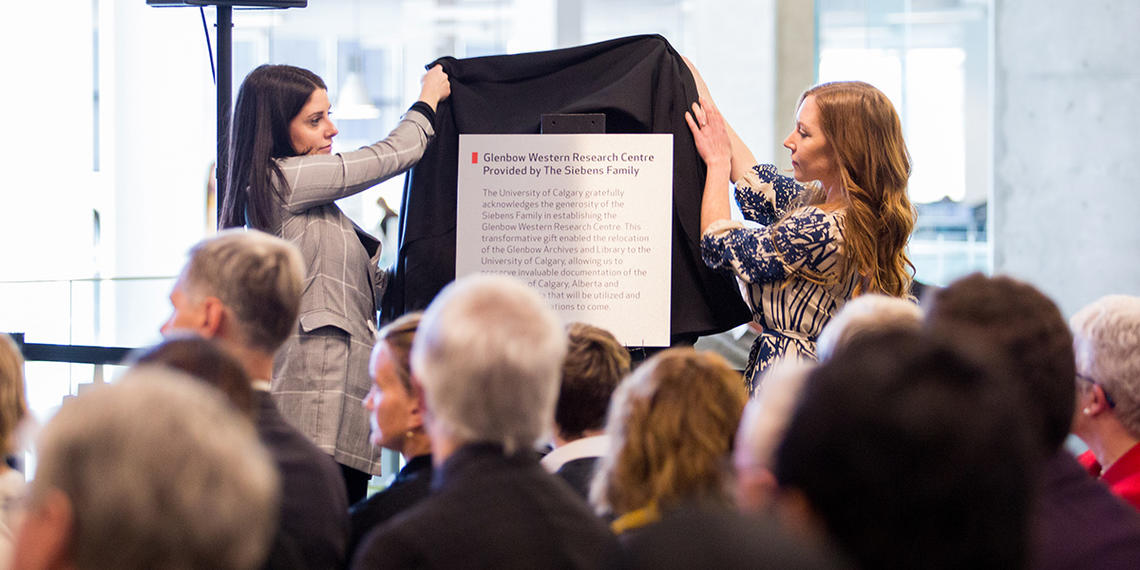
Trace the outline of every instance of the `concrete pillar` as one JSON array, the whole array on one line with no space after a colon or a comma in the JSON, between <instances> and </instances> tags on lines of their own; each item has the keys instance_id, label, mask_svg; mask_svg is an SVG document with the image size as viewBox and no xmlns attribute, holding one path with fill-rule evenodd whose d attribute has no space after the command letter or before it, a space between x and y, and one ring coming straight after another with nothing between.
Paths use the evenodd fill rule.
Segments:
<instances>
[{"instance_id":1,"label":"concrete pillar","mask_svg":"<svg viewBox=\"0 0 1140 570\"><path fill-rule=\"evenodd\" d=\"M1136 218L1140 208L1140 171L1136 166L1140 151L1140 116L1135 99L1140 90L1140 43L1134 40L1136 24L1140 21L1140 3L1094 0L1079 3L1060 0L1005 0L995 3L994 183L991 210L994 271L1030 281L1056 300L1066 315L1108 293L1140 294L1140 226Z\"/></svg>"},{"instance_id":2,"label":"concrete pillar","mask_svg":"<svg viewBox=\"0 0 1140 570\"><path fill-rule=\"evenodd\" d=\"M556 35L556 47L561 48L575 46L582 43L583 0L556 0L556 18L557 22Z\"/></svg>"},{"instance_id":3,"label":"concrete pillar","mask_svg":"<svg viewBox=\"0 0 1140 570\"><path fill-rule=\"evenodd\" d=\"M779 75L776 52L777 38L781 36L775 15L777 0L720 0L689 6L684 13L684 45L677 47L695 63L708 85L721 111L760 162L773 162L779 154L771 143L774 137L774 114L779 115L775 100L782 80ZM809 37L803 49L813 51Z\"/></svg>"},{"instance_id":4,"label":"concrete pillar","mask_svg":"<svg viewBox=\"0 0 1140 570\"><path fill-rule=\"evenodd\" d=\"M777 166L785 170L791 170L790 154L783 147L783 141L795 125L794 113L800 94L815 83L817 58L814 2L805 2L801 0L776 0L775 29L776 38L775 59L776 74L773 116L773 156L777 158Z\"/></svg>"}]
</instances>

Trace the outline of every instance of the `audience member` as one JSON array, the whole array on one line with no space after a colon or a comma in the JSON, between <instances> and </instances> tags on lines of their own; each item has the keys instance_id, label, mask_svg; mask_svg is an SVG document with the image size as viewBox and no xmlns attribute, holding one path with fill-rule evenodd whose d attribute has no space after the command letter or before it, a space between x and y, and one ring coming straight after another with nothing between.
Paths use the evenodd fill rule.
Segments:
<instances>
[{"instance_id":1,"label":"audience member","mask_svg":"<svg viewBox=\"0 0 1140 570\"><path fill-rule=\"evenodd\" d=\"M250 425L217 393L180 373L164 368L143 366L127 372L120 380L66 401L40 435L36 476L32 484L26 519L17 540L14 567L25 569L69 568L88 569L190 569L194 568L251 569L261 565L274 527L279 480L271 460Z\"/></svg>"},{"instance_id":2,"label":"audience member","mask_svg":"<svg viewBox=\"0 0 1140 570\"><path fill-rule=\"evenodd\" d=\"M781 488L781 507L823 528L860 568L1018 568L1024 566L1032 468L1035 461L1028 428L1019 407L1009 405L1015 399L1015 384L991 365L965 356L950 346L908 330L861 336L810 373L776 456L775 472Z\"/></svg>"},{"instance_id":3,"label":"audience member","mask_svg":"<svg viewBox=\"0 0 1140 570\"><path fill-rule=\"evenodd\" d=\"M922 312L918 305L909 299L888 296L875 293L868 293L852 299L840 309L824 328L819 337L817 344L817 355L820 360L825 360L838 349L860 335L871 331L900 330L920 330L922 326Z\"/></svg>"},{"instance_id":4,"label":"audience member","mask_svg":"<svg viewBox=\"0 0 1140 570\"><path fill-rule=\"evenodd\" d=\"M164 334L185 330L215 341L239 362L253 382L256 425L259 436L277 463L282 483L281 517L267 565L273 568L331 568L344 565L348 532L348 505L343 479L332 459L283 419L268 392L275 354L297 325L304 270L298 249L282 239L254 230L226 230L193 246L189 258L171 293L172 315L162 328Z\"/></svg>"},{"instance_id":5,"label":"audience member","mask_svg":"<svg viewBox=\"0 0 1140 570\"><path fill-rule=\"evenodd\" d=\"M413 384L410 366L410 354L417 328L421 320L421 313L411 313L397 319L379 331L378 339L371 356L369 371L374 383L364 402L371 415L371 441L374 445L399 452L406 464L387 488L352 506L350 516L349 561L367 533L428 496L432 477L431 440L424 426L423 407L418 389Z\"/></svg>"},{"instance_id":6,"label":"audience member","mask_svg":"<svg viewBox=\"0 0 1140 570\"><path fill-rule=\"evenodd\" d=\"M24 364L22 356L14 341L6 335L0 335L0 449L5 460L19 450L18 429L28 415L28 408L25 395ZM25 485L24 475L10 466L7 461L0 461L0 567L8 567L14 538L23 515L22 501Z\"/></svg>"},{"instance_id":7,"label":"audience member","mask_svg":"<svg viewBox=\"0 0 1140 570\"><path fill-rule=\"evenodd\" d=\"M630 354L609 331L583 323L572 323L567 327L569 343L567 354L562 366L562 378L554 418L554 450L542 459L543 466L563 478L586 500L598 460L609 448L609 439L604 433L606 416L613 390L630 371Z\"/></svg>"},{"instance_id":8,"label":"audience member","mask_svg":"<svg viewBox=\"0 0 1140 570\"><path fill-rule=\"evenodd\" d=\"M248 416L255 417L254 396L250 378L241 364L212 341L191 333L182 333L171 331L163 341L130 357L133 365L153 364L166 366L193 376L220 390L236 408Z\"/></svg>"},{"instance_id":9,"label":"audience member","mask_svg":"<svg viewBox=\"0 0 1140 570\"><path fill-rule=\"evenodd\" d=\"M738 509L747 512L760 513L768 510L777 494L778 487L773 468L775 451L783 438L787 424L796 406L802 386L814 364L795 360L782 360L765 371L756 394L745 407L736 436L733 460L736 483L736 497Z\"/></svg>"},{"instance_id":10,"label":"audience member","mask_svg":"<svg viewBox=\"0 0 1140 570\"><path fill-rule=\"evenodd\" d=\"M605 514L618 515L612 526L620 535L626 565L631 568L675 569L700 567L719 568L838 568L834 555L820 545L793 537L773 520L741 513L732 507L728 458L746 395L739 376L719 355L686 348L664 350L641 365L615 392L606 429L614 445L603 459L592 490L594 502Z\"/></svg>"},{"instance_id":11,"label":"audience member","mask_svg":"<svg viewBox=\"0 0 1140 570\"><path fill-rule=\"evenodd\" d=\"M559 370L566 351L565 332L554 314L536 292L510 277L481 275L462 278L444 288L427 309L412 349L412 372L423 386L426 427L432 439L435 472L430 496L366 537L354 560L353 567L436 568L595 568L611 564L617 556L616 539L573 490L541 467L532 449L552 423L559 382Z\"/></svg>"},{"instance_id":12,"label":"audience member","mask_svg":"<svg viewBox=\"0 0 1140 570\"><path fill-rule=\"evenodd\" d=\"M731 504L728 463L733 440L747 396L739 376L719 355L698 352L690 348L674 348L660 352L637 368L616 390L606 428L612 444L609 453L603 458L591 491L591 499L601 513L617 516L611 527L620 534L657 522L674 510L693 505L728 508Z\"/></svg>"},{"instance_id":13,"label":"audience member","mask_svg":"<svg viewBox=\"0 0 1140 570\"><path fill-rule=\"evenodd\" d=\"M1077 400L1073 431L1091 448L1078 459L1093 476L1101 479L1112 491L1135 507L1140 508L1140 296L1112 295L1100 299L1078 312L1070 321L1074 337L1077 376Z\"/></svg>"},{"instance_id":14,"label":"audience member","mask_svg":"<svg viewBox=\"0 0 1140 570\"><path fill-rule=\"evenodd\" d=\"M1109 493L1108 489L1092 480L1062 445L1069 432L1074 412L1074 388L1075 366L1071 333L1056 304L1030 285L1008 277L989 277L973 273L926 297L926 328L961 341L971 341L1002 352L1021 387L1020 396L1008 402L1023 407L1036 429L1038 455L1045 458L1033 487L1038 491L1031 521L1030 566L1036 568L1135 568L1140 556L1140 514Z\"/></svg>"}]
</instances>

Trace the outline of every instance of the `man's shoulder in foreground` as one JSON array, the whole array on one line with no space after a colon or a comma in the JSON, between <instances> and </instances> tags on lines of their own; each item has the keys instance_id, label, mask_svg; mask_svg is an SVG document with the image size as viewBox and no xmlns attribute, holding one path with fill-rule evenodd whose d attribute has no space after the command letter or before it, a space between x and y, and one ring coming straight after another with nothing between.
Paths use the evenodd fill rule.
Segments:
<instances>
[{"instance_id":1,"label":"man's shoulder in foreground","mask_svg":"<svg viewBox=\"0 0 1140 570\"><path fill-rule=\"evenodd\" d=\"M504 456L500 449L469 446L457 452L439 469L432 496L366 537L352 567L403 566L438 568L461 566L479 568L532 568L536 567L597 568L610 566L618 559L619 547L611 531L568 486L540 466L535 458L525 455Z\"/></svg>"}]
</instances>

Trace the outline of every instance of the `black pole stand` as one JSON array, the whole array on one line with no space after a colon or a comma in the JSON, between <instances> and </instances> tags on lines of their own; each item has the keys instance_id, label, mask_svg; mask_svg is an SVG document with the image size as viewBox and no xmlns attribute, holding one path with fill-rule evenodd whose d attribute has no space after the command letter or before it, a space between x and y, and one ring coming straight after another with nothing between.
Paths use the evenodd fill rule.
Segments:
<instances>
[{"instance_id":1,"label":"black pole stand","mask_svg":"<svg viewBox=\"0 0 1140 570\"><path fill-rule=\"evenodd\" d=\"M216 111L217 143L215 200L219 229L222 221L222 199L228 172L228 128L230 120L230 107L232 96L232 6L218 4L216 8L216 26L217 30L216 49L216 67L217 71L216 88L217 106Z\"/></svg>"}]
</instances>

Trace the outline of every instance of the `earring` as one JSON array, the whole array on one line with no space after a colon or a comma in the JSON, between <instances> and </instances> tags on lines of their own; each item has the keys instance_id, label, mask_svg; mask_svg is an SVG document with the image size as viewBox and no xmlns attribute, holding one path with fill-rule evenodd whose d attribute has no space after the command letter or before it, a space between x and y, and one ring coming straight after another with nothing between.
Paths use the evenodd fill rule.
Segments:
<instances>
[{"instance_id":1,"label":"earring","mask_svg":"<svg viewBox=\"0 0 1140 570\"><path fill-rule=\"evenodd\" d=\"M414 438L415 434L414 430L408 430L405 435L405 438L409 440ZM1087 410L1086 408L1086 413L1088 413Z\"/></svg>"},{"instance_id":2,"label":"earring","mask_svg":"<svg viewBox=\"0 0 1140 570\"><path fill-rule=\"evenodd\" d=\"M1091 414L1091 410L1089 407L1085 407L1082 412L1086 415L1090 415Z\"/></svg>"}]
</instances>

